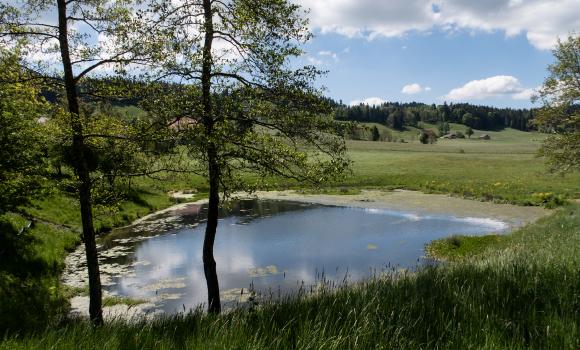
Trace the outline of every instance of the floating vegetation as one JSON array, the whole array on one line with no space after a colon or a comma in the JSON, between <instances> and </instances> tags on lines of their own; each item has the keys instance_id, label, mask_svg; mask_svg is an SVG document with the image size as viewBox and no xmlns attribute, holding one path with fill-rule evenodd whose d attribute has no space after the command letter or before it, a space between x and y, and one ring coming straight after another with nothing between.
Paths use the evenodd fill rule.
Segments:
<instances>
[{"instance_id":1,"label":"floating vegetation","mask_svg":"<svg viewBox=\"0 0 580 350\"><path fill-rule=\"evenodd\" d=\"M249 269L249 276L252 277L264 277L270 275L276 275L280 273L278 270L277 266L273 265L269 265L265 267L257 267Z\"/></svg>"},{"instance_id":2,"label":"floating vegetation","mask_svg":"<svg viewBox=\"0 0 580 350\"><path fill-rule=\"evenodd\" d=\"M185 281L185 277L181 277L181 278L161 280L155 283L144 286L141 289L144 291L149 291L151 292L160 290L171 289L181 289L186 287Z\"/></svg>"}]
</instances>

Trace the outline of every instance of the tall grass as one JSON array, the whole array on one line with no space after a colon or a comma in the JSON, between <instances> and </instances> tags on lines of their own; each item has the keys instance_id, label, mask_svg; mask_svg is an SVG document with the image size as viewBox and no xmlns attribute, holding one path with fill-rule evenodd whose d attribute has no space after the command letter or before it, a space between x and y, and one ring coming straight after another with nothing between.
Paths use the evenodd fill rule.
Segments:
<instances>
[{"instance_id":1,"label":"tall grass","mask_svg":"<svg viewBox=\"0 0 580 350\"><path fill-rule=\"evenodd\" d=\"M352 286L323 291L317 294L254 306L248 309L241 309L219 316L206 315L200 312L150 321L127 322L119 321L111 322L100 328L93 328L85 321L72 321L36 334L6 337L0 345L2 349L32 348L169 349L189 348L258 349L294 348L307 349L379 348L416 349L426 348L479 349L575 349L580 348L580 259L578 255L580 244L578 205L564 208L553 215L520 230L499 243L489 245L484 253L466 254L462 263L452 263L424 268L413 274L380 277Z\"/></svg>"}]
</instances>

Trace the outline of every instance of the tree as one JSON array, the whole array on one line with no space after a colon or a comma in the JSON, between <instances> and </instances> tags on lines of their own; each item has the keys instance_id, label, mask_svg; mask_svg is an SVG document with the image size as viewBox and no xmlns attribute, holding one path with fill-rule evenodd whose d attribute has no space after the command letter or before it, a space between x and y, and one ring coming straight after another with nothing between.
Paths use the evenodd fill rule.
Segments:
<instances>
[{"instance_id":1,"label":"tree","mask_svg":"<svg viewBox=\"0 0 580 350\"><path fill-rule=\"evenodd\" d=\"M99 138L123 138L118 135L91 133L88 125L99 123L82 110L82 95L98 98L109 90L91 86L90 75L104 76L107 71L122 72L127 64L141 61L144 50L142 41L135 41L127 46L116 44L131 42L130 35L139 27L131 10L131 1L83 0L69 1L65 0L47 1L27 0L14 5L0 3L0 39L3 45L10 48L22 43L28 55L21 65L33 78L52 84L53 91L64 92L63 105L56 117L67 141L68 159L76 177L76 188L81 212L83 240L85 248L89 279L90 302L89 311L91 320L96 324L102 324L102 296L98 258L93 221L93 179L91 175L97 168L94 163L96 150L94 146ZM85 31L78 31L81 26Z\"/></svg>"},{"instance_id":2,"label":"tree","mask_svg":"<svg viewBox=\"0 0 580 350\"><path fill-rule=\"evenodd\" d=\"M468 126L467 128L466 126L465 133L468 137L469 139L474 133L474 132L472 128Z\"/></svg>"},{"instance_id":3,"label":"tree","mask_svg":"<svg viewBox=\"0 0 580 350\"><path fill-rule=\"evenodd\" d=\"M547 160L550 171L557 172L577 171L580 167L580 36L574 33L565 41L558 41L557 47L553 52L556 62L548 67L549 75L539 90L539 94L536 98L541 99L543 106L538 112L534 122L540 130L554 134L546 139L539 151L539 155L544 156Z\"/></svg>"},{"instance_id":4,"label":"tree","mask_svg":"<svg viewBox=\"0 0 580 350\"><path fill-rule=\"evenodd\" d=\"M374 126L373 127L371 131L372 133L372 140L375 141L379 141L380 139L380 133L376 125Z\"/></svg>"},{"instance_id":5,"label":"tree","mask_svg":"<svg viewBox=\"0 0 580 350\"><path fill-rule=\"evenodd\" d=\"M470 112L466 113L462 116L462 123L467 126L472 127L477 127L478 122L477 118L472 115Z\"/></svg>"},{"instance_id":6,"label":"tree","mask_svg":"<svg viewBox=\"0 0 580 350\"><path fill-rule=\"evenodd\" d=\"M439 135L442 136L447 134L450 132L450 128L449 123L445 122L440 122L438 126Z\"/></svg>"},{"instance_id":7,"label":"tree","mask_svg":"<svg viewBox=\"0 0 580 350\"><path fill-rule=\"evenodd\" d=\"M172 28L171 33L162 32L158 37L168 41L165 47L173 52L157 74L168 81L180 81L179 94L166 95L157 101L152 101L148 108L165 120L189 119L188 126L184 132L184 140L194 161L194 171L204 176L209 184L208 216L203 245L203 262L208 291L208 311L217 314L221 309L219 286L213 250L217 227L220 196L227 198L232 192L241 190L250 191L260 185L260 180L272 176L292 178L302 182L319 183L333 178L348 166L342 132L331 114L331 105L313 85L314 79L321 73L314 66L295 68L288 61L302 53L299 46L311 37L299 7L285 0L259 1L250 0L214 1L210 0L171 2L159 0L150 7L152 15L163 19L163 28ZM247 178L248 171L258 174L253 181Z\"/></svg>"},{"instance_id":8,"label":"tree","mask_svg":"<svg viewBox=\"0 0 580 350\"><path fill-rule=\"evenodd\" d=\"M0 194L0 215L9 210L16 210L19 205L26 204L31 196L38 193L43 176L42 176L45 159L39 146L43 144L41 134L42 124L38 122L45 114L48 108L46 102L39 96L40 88L19 65L19 50L13 53L0 48ZM22 83L12 84L16 80L20 80Z\"/></svg>"},{"instance_id":9,"label":"tree","mask_svg":"<svg viewBox=\"0 0 580 350\"><path fill-rule=\"evenodd\" d=\"M422 129L419 136L419 141L423 144L432 144L436 142L437 141L437 137L433 131L428 129Z\"/></svg>"},{"instance_id":10,"label":"tree","mask_svg":"<svg viewBox=\"0 0 580 350\"><path fill-rule=\"evenodd\" d=\"M403 128L404 119L404 115L402 111L400 109L396 109L396 110L388 115L386 122L388 126L394 129L398 130L402 130Z\"/></svg>"}]
</instances>

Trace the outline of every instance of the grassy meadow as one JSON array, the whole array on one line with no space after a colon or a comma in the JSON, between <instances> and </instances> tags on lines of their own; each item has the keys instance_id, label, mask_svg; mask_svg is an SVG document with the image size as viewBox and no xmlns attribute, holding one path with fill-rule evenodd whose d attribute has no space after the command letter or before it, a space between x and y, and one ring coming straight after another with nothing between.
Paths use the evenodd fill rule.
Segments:
<instances>
[{"instance_id":1,"label":"grassy meadow","mask_svg":"<svg viewBox=\"0 0 580 350\"><path fill-rule=\"evenodd\" d=\"M402 188L439 193L448 193L469 198L526 205L558 204L562 198L580 198L580 175L576 173L563 176L547 174L542 159L536 158L536 152L545 135L532 132L524 132L512 129L493 132L476 130L471 139L438 140L435 144L422 145L416 138L405 143L393 142L348 141L348 147L353 164L353 176L345 180L344 185L353 186ZM478 140L477 136L485 133L491 136L491 140ZM451 123L451 130L464 130L464 126ZM411 130L405 132L415 136L419 133Z\"/></svg>"},{"instance_id":2,"label":"grassy meadow","mask_svg":"<svg viewBox=\"0 0 580 350\"><path fill-rule=\"evenodd\" d=\"M479 238L457 237L432 243L428 251L435 257L448 260L448 264L393 278L380 278L315 296L297 298L280 303L260 305L249 310L239 310L217 317L199 313L140 324L112 323L95 330L85 321L71 321L61 318L67 307L67 292L58 282L66 253L80 243L80 219L76 200L58 191L25 209L27 216L36 218L33 226L26 217L10 215L0 219L3 231L26 237L25 244L13 248L20 253L0 263L0 337L5 334L0 349L35 348L249 348L349 348L356 347L413 348L580 348L580 326L578 322L580 286L578 204L563 205L565 201L580 198L580 173L563 176L547 174L542 161L534 155L545 135L509 129L491 132L476 130L471 139L439 140L436 144L424 145L417 140L418 131L412 128L403 132L389 131L406 142L380 142L348 140L347 144L352 161L352 173L339 182L320 190L329 193L354 193L362 188L407 189L455 195L474 199L527 205L560 206L554 214L511 235ZM207 185L198 177L170 176L166 180L138 179L133 184L135 190L113 210L96 212L96 229L103 233L153 211L176 203L166 195L171 190L197 189L202 198ZM311 191L302 184L280 180L271 182L271 188L293 188ZM484 132L492 137L487 141L476 139ZM451 130L464 130L464 126L451 124ZM381 125L380 133L388 131Z\"/></svg>"}]
</instances>

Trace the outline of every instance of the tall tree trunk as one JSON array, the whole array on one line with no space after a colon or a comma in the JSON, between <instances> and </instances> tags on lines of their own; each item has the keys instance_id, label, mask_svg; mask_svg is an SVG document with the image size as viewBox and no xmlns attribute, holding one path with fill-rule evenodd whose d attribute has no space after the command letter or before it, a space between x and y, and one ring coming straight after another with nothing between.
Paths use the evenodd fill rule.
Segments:
<instances>
[{"instance_id":1,"label":"tall tree trunk","mask_svg":"<svg viewBox=\"0 0 580 350\"><path fill-rule=\"evenodd\" d=\"M213 313L219 313L221 308L219 284L213 250L218 222L219 206L219 167L216 160L215 154L215 150L209 150L209 164L210 188L208 208L208 215L203 247L203 256L204 270L208 292L208 312Z\"/></svg>"},{"instance_id":2,"label":"tall tree trunk","mask_svg":"<svg viewBox=\"0 0 580 350\"><path fill-rule=\"evenodd\" d=\"M208 216L203 248L203 256L204 270L208 292L208 312L213 313L219 313L221 309L219 286L216 267L213 250L218 222L219 206L219 195L220 169L217 148L211 137L214 125L214 121L211 97L211 76L212 60L213 24L211 0L204 0L203 4L205 24L205 34L203 51L202 74L202 90L203 120L208 143L207 154L209 181L209 193Z\"/></svg>"},{"instance_id":3,"label":"tall tree trunk","mask_svg":"<svg viewBox=\"0 0 580 350\"><path fill-rule=\"evenodd\" d=\"M58 9L59 42L63 66L68 108L70 115L70 124L73 134L74 167L79 179L79 199L80 203L83 235L88 269L90 298L89 311L91 321L96 325L103 324L102 307L102 296L98 256L96 245L94 228L93 224L91 190L90 170L85 155L85 147L83 135L83 127L80 118L80 112L76 82L73 73L69 50L66 0L57 0Z\"/></svg>"}]
</instances>

